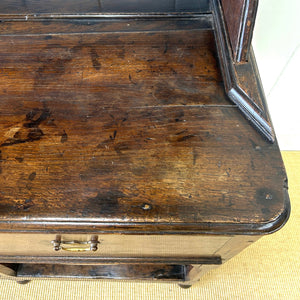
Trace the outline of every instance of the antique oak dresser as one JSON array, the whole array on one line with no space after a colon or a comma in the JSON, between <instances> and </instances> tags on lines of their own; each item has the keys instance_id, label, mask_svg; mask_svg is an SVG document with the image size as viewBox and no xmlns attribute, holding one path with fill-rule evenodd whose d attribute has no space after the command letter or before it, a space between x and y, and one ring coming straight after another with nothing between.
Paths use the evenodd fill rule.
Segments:
<instances>
[{"instance_id":1,"label":"antique oak dresser","mask_svg":"<svg viewBox=\"0 0 300 300\"><path fill-rule=\"evenodd\" d=\"M263 235L279 230L288 219L290 209L285 171L268 112L251 45L251 41L258 0L40 0L1 0L0 5L0 276L23 283L35 278L142 279L177 282L185 288L198 280L202 274L226 261Z\"/></svg>"}]
</instances>

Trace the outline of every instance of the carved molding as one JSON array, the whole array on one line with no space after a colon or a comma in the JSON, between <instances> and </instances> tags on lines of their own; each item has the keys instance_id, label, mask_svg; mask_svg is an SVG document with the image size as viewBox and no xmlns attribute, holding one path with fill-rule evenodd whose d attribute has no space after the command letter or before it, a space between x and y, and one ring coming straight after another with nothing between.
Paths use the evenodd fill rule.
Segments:
<instances>
[{"instance_id":1,"label":"carved molding","mask_svg":"<svg viewBox=\"0 0 300 300\"><path fill-rule=\"evenodd\" d=\"M221 0L225 22L231 44L233 57L236 62L244 62L248 60L249 53L251 44L252 36L257 10L258 4L258 0Z\"/></svg>"},{"instance_id":2,"label":"carved molding","mask_svg":"<svg viewBox=\"0 0 300 300\"><path fill-rule=\"evenodd\" d=\"M237 105L240 110L249 121L262 135L268 142L275 143L275 135L272 126L267 117L265 111L256 104L243 89L239 86L235 68L234 60L233 60L231 47L228 35L226 31L224 18L221 5L219 0L212 0L214 18L216 41L219 57L220 65L223 77L226 92L229 98Z\"/></svg>"}]
</instances>

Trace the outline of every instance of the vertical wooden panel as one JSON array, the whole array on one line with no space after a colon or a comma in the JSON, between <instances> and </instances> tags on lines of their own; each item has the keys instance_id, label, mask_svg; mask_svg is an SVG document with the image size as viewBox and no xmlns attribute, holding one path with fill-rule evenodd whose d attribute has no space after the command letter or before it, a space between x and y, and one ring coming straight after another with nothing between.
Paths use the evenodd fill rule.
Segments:
<instances>
[{"instance_id":1,"label":"vertical wooden panel","mask_svg":"<svg viewBox=\"0 0 300 300\"><path fill-rule=\"evenodd\" d=\"M256 13L258 4L258 0L221 0L226 24L232 48L234 60L238 62L246 61L248 56L248 51L250 47L251 43L253 28L255 21Z\"/></svg>"}]
</instances>

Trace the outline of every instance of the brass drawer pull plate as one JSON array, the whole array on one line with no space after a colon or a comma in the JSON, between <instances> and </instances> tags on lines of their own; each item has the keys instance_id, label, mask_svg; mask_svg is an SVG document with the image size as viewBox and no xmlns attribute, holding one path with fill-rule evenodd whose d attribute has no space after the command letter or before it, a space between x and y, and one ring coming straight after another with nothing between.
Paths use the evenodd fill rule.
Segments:
<instances>
[{"instance_id":1,"label":"brass drawer pull plate","mask_svg":"<svg viewBox=\"0 0 300 300\"><path fill-rule=\"evenodd\" d=\"M87 241L75 241L77 240L69 241L62 241L60 237L58 235L55 240L51 241L51 242L53 246L53 250L57 251L62 250L72 252L80 252L93 251L97 251L99 242L97 238L98 237L93 237L91 240Z\"/></svg>"}]
</instances>

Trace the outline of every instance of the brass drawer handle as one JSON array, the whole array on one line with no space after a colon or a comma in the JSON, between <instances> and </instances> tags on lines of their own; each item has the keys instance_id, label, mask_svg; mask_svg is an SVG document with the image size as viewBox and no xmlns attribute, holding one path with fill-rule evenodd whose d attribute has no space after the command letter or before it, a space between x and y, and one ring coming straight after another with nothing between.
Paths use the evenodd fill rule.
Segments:
<instances>
[{"instance_id":1,"label":"brass drawer handle","mask_svg":"<svg viewBox=\"0 0 300 300\"><path fill-rule=\"evenodd\" d=\"M55 240L51 241L51 242L53 246L53 250L57 251L62 250L72 252L80 252L93 251L97 251L99 242L97 238L98 237L92 237L92 239L88 241L75 241L77 240L71 241L61 241L61 240L60 236L57 236Z\"/></svg>"}]
</instances>

